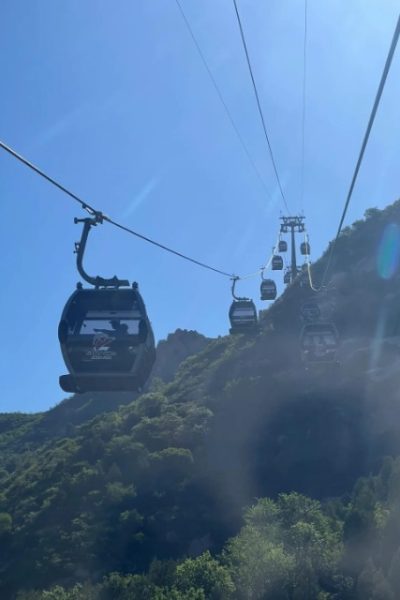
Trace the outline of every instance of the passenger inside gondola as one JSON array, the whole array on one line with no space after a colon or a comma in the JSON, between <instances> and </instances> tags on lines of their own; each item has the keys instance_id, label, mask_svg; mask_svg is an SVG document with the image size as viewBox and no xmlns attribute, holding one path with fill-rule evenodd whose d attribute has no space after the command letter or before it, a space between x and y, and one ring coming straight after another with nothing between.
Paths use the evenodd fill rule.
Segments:
<instances>
[{"instance_id":1,"label":"passenger inside gondola","mask_svg":"<svg viewBox=\"0 0 400 600\"><path fill-rule=\"evenodd\" d=\"M307 334L303 342L303 348L307 358L310 360L320 360L325 358L329 359L333 357L337 348L337 338L330 332L320 332L322 333Z\"/></svg>"},{"instance_id":2,"label":"passenger inside gondola","mask_svg":"<svg viewBox=\"0 0 400 600\"><path fill-rule=\"evenodd\" d=\"M118 336L124 336L130 334L129 330L128 325L127 323L123 323L118 319L114 319L110 321L110 323L113 329L113 333L114 333Z\"/></svg>"}]
</instances>

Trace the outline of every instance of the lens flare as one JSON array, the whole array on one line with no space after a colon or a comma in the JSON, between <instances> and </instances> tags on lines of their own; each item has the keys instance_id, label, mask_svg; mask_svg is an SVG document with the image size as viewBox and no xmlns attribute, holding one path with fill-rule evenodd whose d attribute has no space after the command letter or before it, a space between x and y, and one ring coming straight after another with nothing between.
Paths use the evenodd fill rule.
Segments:
<instances>
[{"instance_id":1,"label":"lens flare","mask_svg":"<svg viewBox=\"0 0 400 600\"><path fill-rule=\"evenodd\" d=\"M387 280L393 277L397 270L399 265L400 253L400 229L396 224L392 223L385 228L379 247L377 261L377 266L380 277Z\"/></svg>"}]
</instances>

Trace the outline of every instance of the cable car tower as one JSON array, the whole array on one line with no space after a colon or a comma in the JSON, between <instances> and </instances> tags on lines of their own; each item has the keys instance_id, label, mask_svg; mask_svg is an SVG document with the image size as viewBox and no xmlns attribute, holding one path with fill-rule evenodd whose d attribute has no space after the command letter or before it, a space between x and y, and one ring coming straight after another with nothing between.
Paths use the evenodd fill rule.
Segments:
<instances>
[{"instance_id":1,"label":"cable car tower","mask_svg":"<svg viewBox=\"0 0 400 600\"><path fill-rule=\"evenodd\" d=\"M301 270L301 268L297 266L296 249L296 242L295 233L304 233L305 231L304 216L281 216L280 218L282 222L280 228L280 232L285 234L290 232L291 236L291 263L290 267L287 272L290 278L289 281L291 283L293 282Z\"/></svg>"}]
</instances>

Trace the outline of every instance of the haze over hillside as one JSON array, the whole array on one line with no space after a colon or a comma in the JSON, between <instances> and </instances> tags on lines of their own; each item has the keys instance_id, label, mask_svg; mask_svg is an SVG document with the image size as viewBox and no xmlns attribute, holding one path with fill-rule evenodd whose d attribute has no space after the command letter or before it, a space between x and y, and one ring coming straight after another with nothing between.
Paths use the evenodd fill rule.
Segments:
<instances>
[{"instance_id":1,"label":"haze over hillside","mask_svg":"<svg viewBox=\"0 0 400 600\"><path fill-rule=\"evenodd\" d=\"M115 394L90 394L69 398L51 410L37 415L10 414L0 416L0 535L0 597L39 600L89 599L268 598L400 598L398 571L400 543L393 532L400 532L399 461L384 458L400 456L399 340L400 288L399 258L400 238L400 201L382 211L368 210L365 218L344 231L338 242L328 289L315 297L303 273L268 310L262 312L260 333L253 336L227 336L209 340L195 332L178 331L159 344L159 358L146 393L137 397ZM319 300L325 318L335 322L341 337L338 368L305 369L301 361L298 341L302 323L299 306L311 298ZM317 285L326 263L326 253L312 270Z\"/></svg>"}]
</instances>

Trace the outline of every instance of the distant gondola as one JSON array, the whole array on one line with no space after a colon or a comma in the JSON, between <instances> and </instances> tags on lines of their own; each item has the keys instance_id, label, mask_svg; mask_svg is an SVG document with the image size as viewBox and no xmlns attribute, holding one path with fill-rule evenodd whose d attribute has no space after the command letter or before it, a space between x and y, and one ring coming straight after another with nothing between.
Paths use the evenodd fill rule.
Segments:
<instances>
[{"instance_id":1,"label":"distant gondola","mask_svg":"<svg viewBox=\"0 0 400 600\"><path fill-rule=\"evenodd\" d=\"M283 264L283 259L282 257L278 255L274 255L272 258L272 260L271 264L272 270L283 270L284 262Z\"/></svg>"},{"instance_id":2,"label":"distant gondola","mask_svg":"<svg viewBox=\"0 0 400 600\"><path fill-rule=\"evenodd\" d=\"M316 321L320 318L321 314L320 308L318 304L314 302L307 302L302 305L301 310L301 315L306 322L311 322Z\"/></svg>"},{"instance_id":3,"label":"distant gondola","mask_svg":"<svg viewBox=\"0 0 400 600\"><path fill-rule=\"evenodd\" d=\"M300 251L302 255L309 256L310 254L310 244L307 242L302 242L300 246Z\"/></svg>"},{"instance_id":4,"label":"distant gondola","mask_svg":"<svg viewBox=\"0 0 400 600\"><path fill-rule=\"evenodd\" d=\"M271 279L263 279L261 282L260 288L260 292L261 300L273 300L276 298L277 294L277 290L275 282Z\"/></svg>"},{"instance_id":5,"label":"distant gondola","mask_svg":"<svg viewBox=\"0 0 400 600\"><path fill-rule=\"evenodd\" d=\"M287 252L288 246L286 241L284 240L279 240L278 246L278 250L280 253Z\"/></svg>"},{"instance_id":6,"label":"distant gondola","mask_svg":"<svg viewBox=\"0 0 400 600\"><path fill-rule=\"evenodd\" d=\"M321 363L325 362L330 363L335 361L339 342L339 338L337 330L334 324L327 322L326 323L319 322L307 324L303 328L300 338L300 343L302 358L307 363Z\"/></svg>"},{"instance_id":7,"label":"distant gondola","mask_svg":"<svg viewBox=\"0 0 400 600\"><path fill-rule=\"evenodd\" d=\"M253 301L249 298L239 297L235 294L235 290L236 284L240 277L232 277L232 283L231 290L233 301L229 309L230 331L231 334L249 333L253 333L258 331L258 316L256 307Z\"/></svg>"},{"instance_id":8,"label":"distant gondola","mask_svg":"<svg viewBox=\"0 0 400 600\"><path fill-rule=\"evenodd\" d=\"M284 276L283 280L285 285L290 284L291 280L291 273L290 271L286 271L284 275Z\"/></svg>"},{"instance_id":9,"label":"distant gondola","mask_svg":"<svg viewBox=\"0 0 400 600\"><path fill-rule=\"evenodd\" d=\"M232 302L229 312L229 317L231 326L230 331L231 334L248 333L254 332L258 330L258 319L256 307L253 301L249 299L239 299Z\"/></svg>"}]
</instances>

